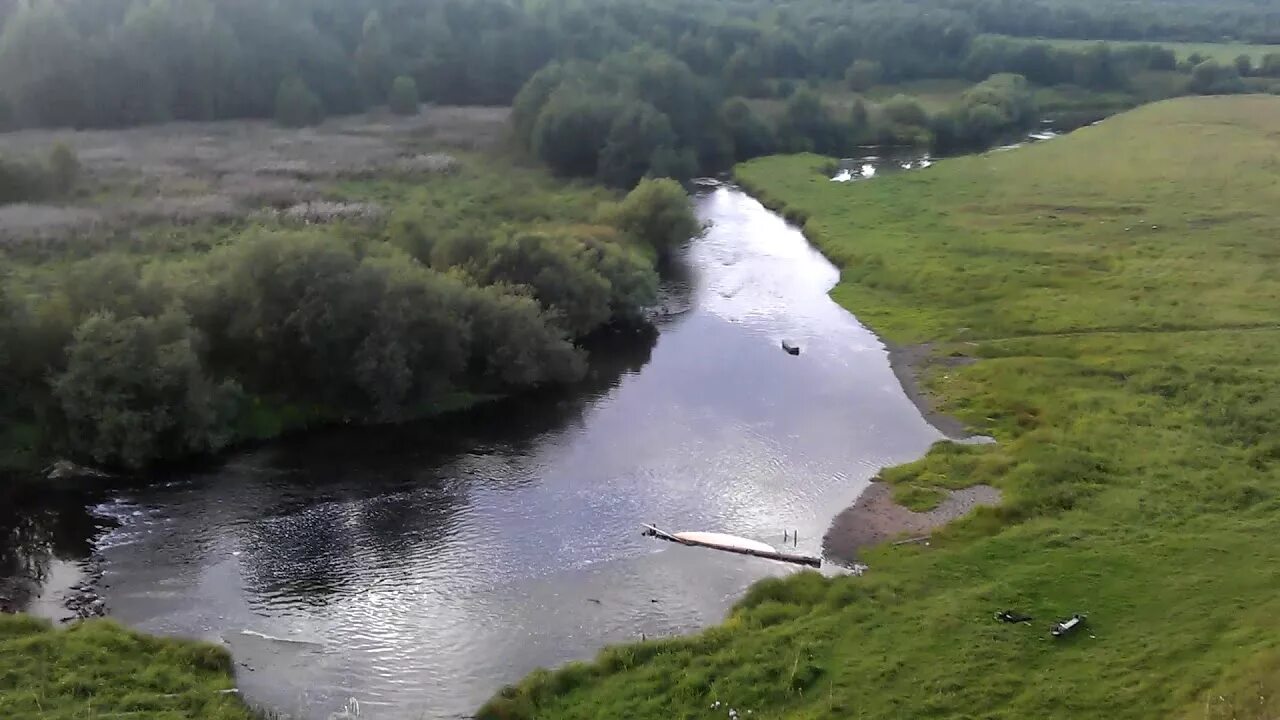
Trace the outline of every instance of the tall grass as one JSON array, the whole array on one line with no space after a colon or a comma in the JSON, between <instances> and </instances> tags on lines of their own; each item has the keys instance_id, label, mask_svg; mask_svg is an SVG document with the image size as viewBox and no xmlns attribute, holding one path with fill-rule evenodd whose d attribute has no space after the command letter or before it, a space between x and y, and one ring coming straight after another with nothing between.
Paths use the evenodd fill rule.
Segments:
<instances>
[{"instance_id":1,"label":"tall grass","mask_svg":"<svg viewBox=\"0 0 1280 720\"><path fill-rule=\"evenodd\" d=\"M111 621L88 621L62 631L27 616L0 616L0 717L37 720L105 720L109 718L199 718L203 720L249 720L253 717L232 689L231 657L221 648L203 643L150 637L129 631Z\"/></svg>"}]
</instances>

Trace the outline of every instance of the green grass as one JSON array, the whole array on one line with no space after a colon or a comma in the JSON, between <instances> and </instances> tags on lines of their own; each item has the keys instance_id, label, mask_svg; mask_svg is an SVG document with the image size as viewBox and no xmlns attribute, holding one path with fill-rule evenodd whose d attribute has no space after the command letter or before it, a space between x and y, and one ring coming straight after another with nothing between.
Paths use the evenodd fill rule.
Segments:
<instances>
[{"instance_id":1,"label":"green grass","mask_svg":"<svg viewBox=\"0 0 1280 720\"><path fill-rule=\"evenodd\" d=\"M1234 62L1239 55L1249 55L1257 66L1265 54L1280 52L1280 45L1268 45L1236 43L1165 42L1161 41L1119 41L1107 40L1106 44L1116 47L1157 44L1173 50L1180 61L1194 53L1224 63ZM1055 46L1067 48L1077 48L1090 46L1101 42L1096 40L1063 39L1057 38L1018 38L1003 36L1013 40L1021 40L1029 42L1044 42Z\"/></svg>"},{"instance_id":2,"label":"green grass","mask_svg":"<svg viewBox=\"0 0 1280 720\"><path fill-rule=\"evenodd\" d=\"M222 692L234 687L230 655L217 646L189 641L153 638L130 631L111 621L89 621L61 631L28 616L0 616L0 717L16 720L188 720L251 720L254 716L234 693Z\"/></svg>"},{"instance_id":3,"label":"green grass","mask_svg":"<svg viewBox=\"0 0 1280 720\"><path fill-rule=\"evenodd\" d=\"M958 102L964 92L974 85L972 81L956 78L948 79L927 79L875 86L866 92L866 97L875 102L884 102L898 95L904 95L914 99L929 112L939 112ZM852 97L852 91L846 91Z\"/></svg>"},{"instance_id":4,"label":"green grass","mask_svg":"<svg viewBox=\"0 0 1280 720\"><path fill-rule=\"evenodd\" d=\"M1003 489L1004 505L980 510L932 536L930 546L881 546L865 554L872 571L864 577L827 579L808 573L755 585L723 624L696 635L607 649L593 662L533 675L497 696L479 715L486 718L715 718L727 712L716 700L760 718L1274 718L1269 689L1280 686L1280 542L1280 317L1280 134L1280 97L1186 98L1147 106L1060 139L1018 150L944 161L929 170L847 185L830 183L815 170L828 161L814 156L766 157L738 167L737 178L771 205L804 222L807 233L844 271L833 297L894 343L936 341L938 354L972 356L973 364L940 366L925 378L945 409L999 442L988 446L937 445L925 458L885 474L901 486L926 490L985 482ZM1089 614L1089 631L1059 642L1046 637L1049 621L1077 612ZM991 613L1009 607L1034 615L1032 626L993 623Z\"/></svg>"},{"instance_id":5,"label":"green grass","mask_svg":"<svg viewBox=\"0 0 1280 720\"><path fill-rule=\"evenodd\" d=\"M910 485L897 485L893 486L892 498L894 502L916 512L926 512L936 508L946 499L946 493L938 488L912 484Z\"/></svg>"}]
</instances>

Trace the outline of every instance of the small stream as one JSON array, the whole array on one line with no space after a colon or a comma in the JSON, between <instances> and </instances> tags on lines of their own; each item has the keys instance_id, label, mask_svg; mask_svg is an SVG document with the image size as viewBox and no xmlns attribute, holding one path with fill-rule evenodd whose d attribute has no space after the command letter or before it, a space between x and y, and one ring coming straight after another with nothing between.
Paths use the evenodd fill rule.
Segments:
<instances>
[{"instance_id":1,"label":"small stream","mask_svg":"<svg viewBox=\"0 0 1280 720\"><path fill-rule=\"evenodd\" d=\"M411 720L467 717L497 689L536 668L589 657L607 644L690 632L719 621L751 582L795 570L778 562L665 544L640 536L640 525L728 532L781 545L784 533L798 533L797 551L817 554L831 517L851 503L879 468L915 459L940 437L905 396L876 337L826 295L839 274L794 228L732 185L714 184L694 193L697 212L710 229L683 249L665 287L656 332L614 337L593 349L592 375L576 388L493 404L468 414L398 427L328 431L241 452L208 469L164 472L136 485L59 498L57 506L19 513L10 536L20 549L5 564L45 581L23 605L57 618L62 594L88 564L102 573L101 589L113 617L145 631L203 638L228 644L237 662L238 681L248 701L303 720L324 720L357 699L362 717ZM841 165L849 180L929 165L929 158L876 151ZM801 346L797 357L780 350L783 339Z\"/></svg>"}]
</instances>

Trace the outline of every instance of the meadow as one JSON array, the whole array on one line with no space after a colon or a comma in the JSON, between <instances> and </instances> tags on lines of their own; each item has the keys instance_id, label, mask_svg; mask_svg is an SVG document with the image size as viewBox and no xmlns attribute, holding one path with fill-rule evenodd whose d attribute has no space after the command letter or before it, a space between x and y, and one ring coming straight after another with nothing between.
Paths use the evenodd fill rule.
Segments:
<instances>
[{"instance_id":1,"label":"meadow","mask_svg":"<svg viewBox=\"0 0 1280 720\"><path fill-rule=\"evenodd\" d=\"M756 585L722 624L697 635L605 649L594 661L538 672L500 693L478 715L484 718L715 718L731 709L752 718L1273 718L1280 710L1280 640L1274 633L1280 579L1280 368L1280 187L1273 181L1280 168L1280 97L1183 98L1145 106L1058 139L1013 151L944 160L929 169L852 184L830 183L820 171L830 160L810 155L767 157L739 165L735 175L752 193L797 222L843 272L832 296L892 344L932 343L936 357L971 357L920 369L938 407L999 442L982 446L938 445L922 460L882 473L927 506L930 489L988 483L1004 491L1003 506L980 510L933 535L930 545L878 546L865 554L867 576L828 579L809 572ZM1049 638L1048 624L1075 613L1088 614L1087 629L1061 641ZM995 623L991 615L1008 608L1035 616L1028 625Z\"/></svg>"}]
</instances>

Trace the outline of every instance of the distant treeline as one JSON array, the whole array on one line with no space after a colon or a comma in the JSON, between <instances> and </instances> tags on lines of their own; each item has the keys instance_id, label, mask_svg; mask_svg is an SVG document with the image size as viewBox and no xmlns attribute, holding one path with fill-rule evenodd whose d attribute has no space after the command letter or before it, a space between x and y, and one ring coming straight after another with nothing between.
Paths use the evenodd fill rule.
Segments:
<instances>
[{"instance_id":1,"label":"distant treeline","mask_svg":"<svg viewBox=\"0 0 1280 720\"><path fill-rule=\"evenodd\" d=\"M593 62L645 45L679 60L725 95L752 95L765 90L765 79L843 78L859 59L883 81L956 76L983 33L1150 40L1280 40L1280 8L1245 0L1205 3L1171 0L1121 4L1099 0L930 0L920 3L803 0L793 3L663 0L552 0L538 3L501 0L266 0L253 2L198 0L8 0L0 8L5 23L0 42L0 113L10 125L120 126L159 121L275 116L303 123L327 113L346 113L389 102L394 87L400 107L421 98L451 104L508 104L532 74L552 62ZM984 72L1015 72L1002 66Z\"/></svg>"},{"instance_id":2,"label":"distant treeline","mask_svg":"<svg viewBox=\"0 0 1280 720\"><path fill-rule=\"evenodd\" d=\"M578 339L609 323L638 319L657 291L654 261L699 229L682 187L669 180L643 182L622 201L590 207L595 216L580 224L541 228L504 226L488 216L449 232L428 213L410 209L397 213L380 237L334 227L299 229L249 225L212 250L179 258L112 252L57 266L55 273L0 269L0 421L30 425L44 455L61 454L94 464L130 468L217 450L236 440L271 437L312 423L398 421L465 399L578 380L586 369Z\"/></svg>"}]
</instances>

